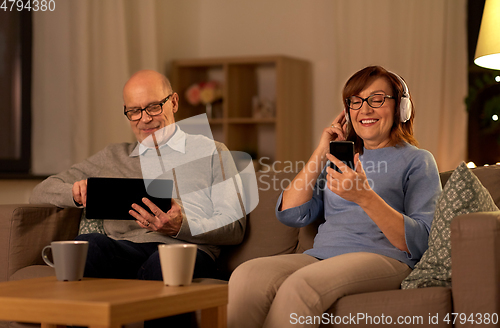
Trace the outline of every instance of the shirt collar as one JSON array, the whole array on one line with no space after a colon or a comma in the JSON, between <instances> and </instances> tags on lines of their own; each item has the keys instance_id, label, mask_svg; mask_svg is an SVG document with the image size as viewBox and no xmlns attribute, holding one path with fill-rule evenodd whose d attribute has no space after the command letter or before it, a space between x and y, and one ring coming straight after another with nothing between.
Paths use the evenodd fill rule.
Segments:
<instances>
[{"instance_id":1,"label":"shirt collar","mask_svg":"<svg viewBox=\"0 0 500 328\"><path fill-rule=\"evenodd\" d=\"M184 131L182 131L176 124L176 129L174 133L170 139L165 143L159 146L159 150L167 146L176 151L185 154L186 135ZM151 148L143 146L138 142L136 146L129 156L134 157L145 154L144 153Z\"/></svg>"}]
</instances>

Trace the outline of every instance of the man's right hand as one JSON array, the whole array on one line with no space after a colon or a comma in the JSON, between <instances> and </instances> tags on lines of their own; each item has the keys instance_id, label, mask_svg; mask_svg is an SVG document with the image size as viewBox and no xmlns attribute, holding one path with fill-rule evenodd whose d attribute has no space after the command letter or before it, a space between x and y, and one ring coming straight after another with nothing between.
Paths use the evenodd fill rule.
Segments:
<instances>
[{"instance_id":1,"label":"man's right hand","mask_svg":"<svg viewBox=\"0 0 500 328\"><path fill-rule=\"evenodd\" d=\"M74 202L83 206L86 207L87 193L87 180L85 179L86 180L81 180L74 183L72 189L72 193Z\"/></svg>"}]
</instances>

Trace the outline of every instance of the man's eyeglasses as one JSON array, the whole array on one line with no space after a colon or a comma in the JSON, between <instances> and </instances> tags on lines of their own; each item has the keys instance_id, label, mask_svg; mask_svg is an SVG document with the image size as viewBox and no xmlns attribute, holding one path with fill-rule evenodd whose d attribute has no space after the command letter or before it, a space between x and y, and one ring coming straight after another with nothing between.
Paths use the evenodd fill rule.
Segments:
<instances>
[{"instance_id":1,"label":"man's eyeglasses","mask_svg":"<svg viewBox=\"0 0 500 328\"><path fill-rule=\"evenodd\" d=\"M369 106L373 108L377 108L381 107L384 103L386 98L393 99L394 99L394 97L389 95L381 94L373 94L366 98L362 98L358 96L352 96L346 99L346 103L350 109L356 110L360 109L365 101L367 102Z\"/></svg>"},{"instance_id":2,"label":"man's eyeglasses","mask_svg":"<svg viewBox=\"0 0 500 328\"><path fill-rule=\"evenodd\" d=\"M125 106L124 107L124 113L130 121L136 121L141 119L144 111L150 116L155 116L161 114L163 111L163 106L169 99L173 94L168 95L168 96L158 103L155 103L151 104L144 108L135 108L127 110Z\"/></svg>"}]
</instances>

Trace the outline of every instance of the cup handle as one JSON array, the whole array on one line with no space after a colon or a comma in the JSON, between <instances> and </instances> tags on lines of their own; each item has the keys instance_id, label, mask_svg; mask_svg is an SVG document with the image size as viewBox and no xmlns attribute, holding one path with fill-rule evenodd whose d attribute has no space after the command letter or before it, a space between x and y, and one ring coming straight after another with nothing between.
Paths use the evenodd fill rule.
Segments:
<instances>
[{"instance_id":1,"label":"cup handle","mask_svg":"<svg viewBox=\"0 0 500 328\"><path fill-rule=\"evenodd\" d=\"M54 267L54 263L50 261L46 253L46 249L47 250L51 248L51 245L48 245L44 247L42 251L42 257L45 263L51 267Z\"/></svg>"}]
</instances>

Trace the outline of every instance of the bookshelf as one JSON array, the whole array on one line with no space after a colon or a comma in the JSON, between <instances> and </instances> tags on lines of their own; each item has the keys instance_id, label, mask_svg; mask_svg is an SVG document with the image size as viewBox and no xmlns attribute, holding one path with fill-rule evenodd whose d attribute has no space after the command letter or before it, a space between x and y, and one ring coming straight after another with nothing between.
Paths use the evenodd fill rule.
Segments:
<instances>
[{"instance_id":1,"label":"bookshelf","mask_svg":"<svg viewBox=\"0 0 500 328\"><path fill-rule=\"evenodd\" d=\"M236 57L175 60L172 64L171 81L174 91L178 93L180 98L180 107L176 115L176 121L207 112L205 105L190 105L185 96L186 90L193 84L206 81L218 81L222 87L222 100L212 104L212 114L209 121L214 139L226 144L230 150L244 151L250 154L256 159L270 165L276 161L280 162L275 167L284 167L286 160L295 164L298 161L307 161L312 151L311 144L312 134L311 67L309 62L285 56L251 56L247 57ZM273 110L259 116L255 116L255 97L268 103Z\"/></svg>"}]
</instances>

